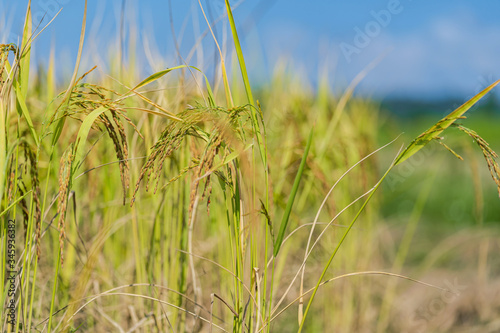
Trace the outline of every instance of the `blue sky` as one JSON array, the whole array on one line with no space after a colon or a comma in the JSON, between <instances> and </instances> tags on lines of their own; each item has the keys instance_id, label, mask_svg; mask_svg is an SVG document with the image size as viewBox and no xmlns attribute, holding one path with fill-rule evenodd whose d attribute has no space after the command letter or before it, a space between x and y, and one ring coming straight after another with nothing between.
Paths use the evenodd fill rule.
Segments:
<instances>
[{"instance_id":1,"label":"blue sky","mask_svg":"<svg viewBox=\"0 0 500 333\"><path fill-rule=\"evenodd\" d=\"M368 74L359 88L358 92L382 97L391 96L403 96L415 98L469 97L490 82L500 78L500 0L473 1L451 0L432 1L428 0L344 1L248 0L244 1L231 0L231 4L239 6L233 11L243 38L244 48L254 84L268 81L279 60L287 59L291 68L314 84L320 75L326 75L336 88L342 87L371 62L385 54L378 66ZM149 63L146 56L139 57L145 72L178 65L170 24L169 1L126 0L126 23L134 22L138 36L138 48L141 54L147 49L160 58ZM83 0L33 0L32 5L35 18L40 18L46 13L45 23L62 7L62 12L36 42L36 58L43 63L47 59L51 45L56 45L58 62L68 64L69 72L76 53L83 10ZM97 50L104 55L111 45L116 50L117 44L112 43L118 31L122 1L89 0L87 51L91 53ZM197 0L172 0L172 14L175 33L180 39L181 55L187 57L196 40L206 28ZM12 42L21 31L27 1L0 0L0 40ZM203 42L203 55L196 54L189 64L201 66L209 75L214 69L214 44L208 36ZM223 14L224 0L204 0L203 4L209 17L214 18ZM228 26L222 21L215 25L216 38L223 39ZM85 60L91 65L92 56Z\"/></svg>"}]
</instances>

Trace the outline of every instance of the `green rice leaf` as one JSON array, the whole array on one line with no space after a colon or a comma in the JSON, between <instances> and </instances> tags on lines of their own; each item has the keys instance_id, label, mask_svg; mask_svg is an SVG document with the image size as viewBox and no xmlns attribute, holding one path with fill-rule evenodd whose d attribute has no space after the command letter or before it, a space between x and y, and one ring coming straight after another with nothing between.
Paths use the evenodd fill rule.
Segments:
<instances>
[{"instance_id":1,"label":"green rice leaf","mask_svg":"<svg viewBox=\"0 0 500 333\"><path fill-rule=\"evenodd\" d=\"M274 244L274 257L276 257L279 251L284 238L285 233L287 225L289 221L290 214L292 209L295 197L296 196L305 166L308 154L311 146L313 134L313 129L311 129L306 146L298 171L296 175L294 183L285 210L281 223L278 235L276 240Z\"/></svg>"},{"instance_id":2,"label":"green rice leaf","mask_svg":"<svg viewBox=\"0 0 500 333\"><path fill-rule=\"evenodd\" d=\"M55 125L54 133L51 144L53 146L55 146L61 134L64 127L66 117L64 116L62 116L57 123L56 127Z\"/></svg>"},{"instance_id":3,"label":"green rice leaf","mask_svg":"<svg viewBox=\"0 0 500 333\"><path fill-rule=\"evenodd\" d=\"M20 73L19 77L20 85L20 90L24 99L27 97L29 78L30 62L31 48L32 28L31 1L29 1L24 24L22 42L21 49L21 56L19 69Z\"/></svg>"},{"instance_id":4,"label":"green rice leaf","mask_svg":"<svg viewBox=\"0 0 500 333\"><path fill-rule=\"evenodd\" d=\"M92 125L99 116L108 109L104 107L99 107L90 113L84 120L79 130L78 135L76 140L76 144L74 149L75 153L74 166L72 171L73 175L82 163L85 155L84 152L85 142L87 139L90 129Z\"/></svg>"},{"instance_id":5,"label":"green rice leaf","mask_svg":"<svg viewBox=\"0 0 500 333\"><path fill-rule=\"evenodd\" d=\"M467 111L498 84L500 83L500 79L489 86L452 112L449 115L442 119L426 131L420 135L400 154L396 160L395 165L397 165L409 158L421 149L431 141L437 138L439 134L454 123L458 119L462 118L463 114Z\"/></svg>"},{"instance_id":6,"label":"green rice leaf","mask_svg":"<svg viewBox=\"0 0 500 333\"><path fill-rule=\"evenodd\" d=\"M1 217L6 214L9 210L19 202L25 197L29 194L31 194L32 190L26 191L23 195L18 198L13 202L6 208L0 213L0 217Z\"/></svg>"},{"instance_id":7,"label":"green rice leaf","mask_svg":"<svg viewBox=\"0 0 500 333\"><path fill-rule=\"evenodd\" d=\"M14 80L13 85L15 91L18 109L18 112L23 115L25 119L31 134L35 142L36 146L38 146L39 142L38 137L37 135L26 104L23 92L21 87L18 81Z\"/></svg>"},{"instance_id":8,"label":"green rice leaf","mask_svg":"<svg viewBox=\"0 0 500 333\"><path fill-rule=\"evenodd\" d=\"M243 54L240 43L236 28L236 26L230 5L228 0L225 0L226 8L228 15L229 22L231 27L233 39L235 44L235 48L238 59L241 72L249 104L255 106L250 84L249 81Z\"/></svg>"},{"instance_id":9,"label":"green rice leaf","mask_svg":"<svg viewBox=\"0 0 500 333\"><path fill-rule=\"evenodd\" d=\"M211 87L207 78L205 74L199 69L193 66L182 65L178 65L180 66L177 66L160 71L151 75L147 78L142 81L137 85L133 88L132 87L131 91L138 89L155 81L174 70L185 68L189 67L198 71L203 74L207 87L207 89L209 96L211 106L215 106L214 97Z\"/></svg>"},{"instance_id":10,"label":"green rice leaf","mask_svg":"<svg viewBox=\"0 0 500 333\"><path fill-rule=\"evenodd\" d=\"M256 137L259 148L260 157L265 167L267 167L267 161L266 150L263 138L261 136L260 126L257 117L257 106L254 100L249 80L245 62L234 19L230 5L228 0L225 0L226 8L234 42L242 77L244 84L248 102L252 108L251 116L252 114L252 125L256 133Z\"/></svg>"},{"instance_id":11,"label":"green rice leaf","mask_svg":"<svg viewBox=\"0 0 500 333\"><path fill-rule=\"evenodd\" d=\"M142 81L129 91L134 91L151 83L157 80L174 70L185 68L191 68L196 70L203 74L207 88L208 95L209 99L209 104L212 108L216 106L214 97L213 92L209 83L208 79L204 73L199 69L193 66L181 65L163 70L155 73L151 75ZM180 121L180 119L169 113L171 115L176 118L175 120Z\"/></svg>"},{"instance_id":12,"label":"green rice leaf","mask_svg":"<svg viewBox=\"0 0 500 333\"><path fill-rule=\"evenodd\" d=\"M142 81L133 88L130 90L133 91L149 84L155 81L174 70L179 69L185 68L188 66L184 65L180 65L157 72L151 75Z\"/></svg>"}]
</instances>

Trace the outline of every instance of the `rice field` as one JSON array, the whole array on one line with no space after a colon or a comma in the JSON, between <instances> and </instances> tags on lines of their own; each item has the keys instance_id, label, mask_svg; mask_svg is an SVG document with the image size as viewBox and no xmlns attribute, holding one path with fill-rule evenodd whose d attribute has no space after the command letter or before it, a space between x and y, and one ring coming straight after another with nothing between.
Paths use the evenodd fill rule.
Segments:
<instances>
[{"instance_id":1,"label":"rice field","mask_svg":"<svg viewBox=\"0 0 500 333\"><path fill-rule=\"evenodd\" d=\"M496 81L444 116L428 115L409 120L399 119L376 100L355 96L356 80L340 94L332 93L326 80L315 90L285 65L277 69L270 83L255 88L250 82L237 28L229 3L225 2L230 43L223 45L209 32L219 52L218 74L209 78L202 68L176 63L148 76L139 72L137 64L122 64L120 56L109 52L117 60L104 75L84 55L86 12L83 17L78 56L71 75L60 81L53 51L47 68L30 68L32 50L38 42L28 6L21 44L0 44L0 155L1 275L1 332L483 332L500 331L499 210L500 181L498 115L479 106L468 120L470 110L500 82Z\"/></svg>"}]
</instances>

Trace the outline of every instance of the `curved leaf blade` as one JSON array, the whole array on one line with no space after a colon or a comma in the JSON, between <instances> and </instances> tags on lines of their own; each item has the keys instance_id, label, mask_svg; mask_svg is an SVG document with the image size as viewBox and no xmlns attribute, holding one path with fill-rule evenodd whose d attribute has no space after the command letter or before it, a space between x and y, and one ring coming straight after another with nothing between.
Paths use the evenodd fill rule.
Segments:
<instances>
[{"instance_id":1,"label":"curved leaf blade","mask_svg":"<svg viewBox=\"0 0 500 333\"><path fill-rule=\"evenodd\" d=\"M72 171L73 175L83 161L84 157L84 151L85 141L86 141L92 125L99 116L108 109L104 107L99 107L90 113L84 120L79 130L74 150L75 152L74 166Z\"/></svg>"},{"instance_id":2,"label":"curved leaf blade","mask_svg":"<svg viewBox=\"0 0 500 333\"><path fill-rule=\"evenodd\" d=\"M500 80L498 80L483 90L452 112L447 116L439 121L426 131L421 134L400 154L396 160L395 165L398 165L413 155L434 139L447 128L453 124L456 120L461 118L465 112L466 112L483 97L496 86L500 83Z\"/></svg>"}]
</instances>

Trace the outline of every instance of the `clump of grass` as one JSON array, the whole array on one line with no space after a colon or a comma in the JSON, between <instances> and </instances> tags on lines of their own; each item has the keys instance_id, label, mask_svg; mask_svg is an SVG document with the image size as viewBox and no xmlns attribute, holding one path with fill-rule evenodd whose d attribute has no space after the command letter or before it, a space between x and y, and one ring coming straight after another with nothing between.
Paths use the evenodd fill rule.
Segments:
<instances>
[{"instance_id":1,"label":"clump of grass","mask_svg":"<svg viewBox=\"0 0 500 333\"><path fill-rule=\"evenodd\" d=\"M191 137L202 143L201 148L192 148L194 155L192 165L180 173L184 174L188 169L194 169L192 187L190 196L191 200L189 211L191 216L195 196L198 190L200 179L206 178L202 198L210 196L211 190L210 180L213 173L217 174L217 170L214 166L214 160L218 156L223 165L229 163L226 159L229 154L237 149L236 142L239 142L241 146L243 132L249 129L244 127L248 119L248 110L244 107L228 109L220 107L215 108L198 105L195 107L191 107L177 115L181 120L166 127L153 147L151 153L141 170L132 198L132 205L135 199L140 184L146 177L146 191L151 181L155 182L153 193L157 191L161 173L166 159L172 156L172 154L180 148L182 143L187 137ZM173 178L169 183L179 178L180 175Z\"/></svg>"},{"instance_id":2,"label":"clump of grass","mask_svg":"<svg viewBox=\"0 0 500 333\"><path fill-rule=\"evenodd\" d=\"M123 204L125 204L129 183L129 154L126 134L123 121L127 122L140 136L137 128L126 114L126 110L122 108L121 100L123 96L114 91L94 84L80 83L93 69L79 77L67 104L64 100L50 118L48 122L47 131L51 126L56 128L56 132L61 131L64 124L60 121L69 118L77 120L83 123L92 113L99 112L94 121L88 124L87 135L90 128L99 131L105 131L111 140L118 160L123 196ZM76 171L82 166L87 155L84 150L86 135L79 135L70 145L61 158L60 162L58 208L60 237L61 261L63 261L62 250L64 246L65 232L64 220L66 215L68 197ZM62 92L58 97L63 97Z\"/></svg>"},{"instance_id":3,"label":"clump of grass","mask_svg":"<svg viewBox=\"0 0 500 333\"><path fill-rule=\"evenodd\" d=\"M497 85L500 83L500 80L495 82L476 95L421 134L416 138L401 152L398 155L377 184L375 186L347 228L327 263L318 281L306 308L299 327L299 332L301 332L304 326L305 320L313 300L322 281L337 252L360 215L363 211L375 192L386 177L395 166L403 162L415 154L433 140L439 139L439 135L450 126L453 126L458 119L463 119L463 115L477 102ZM482 152L489 146L476 134L475 140L480 139ZM490 167L491 160L491 152L487 151L486 158ZM468 135L472 134L469 130Z\"/></svg>"}]
</instances>

